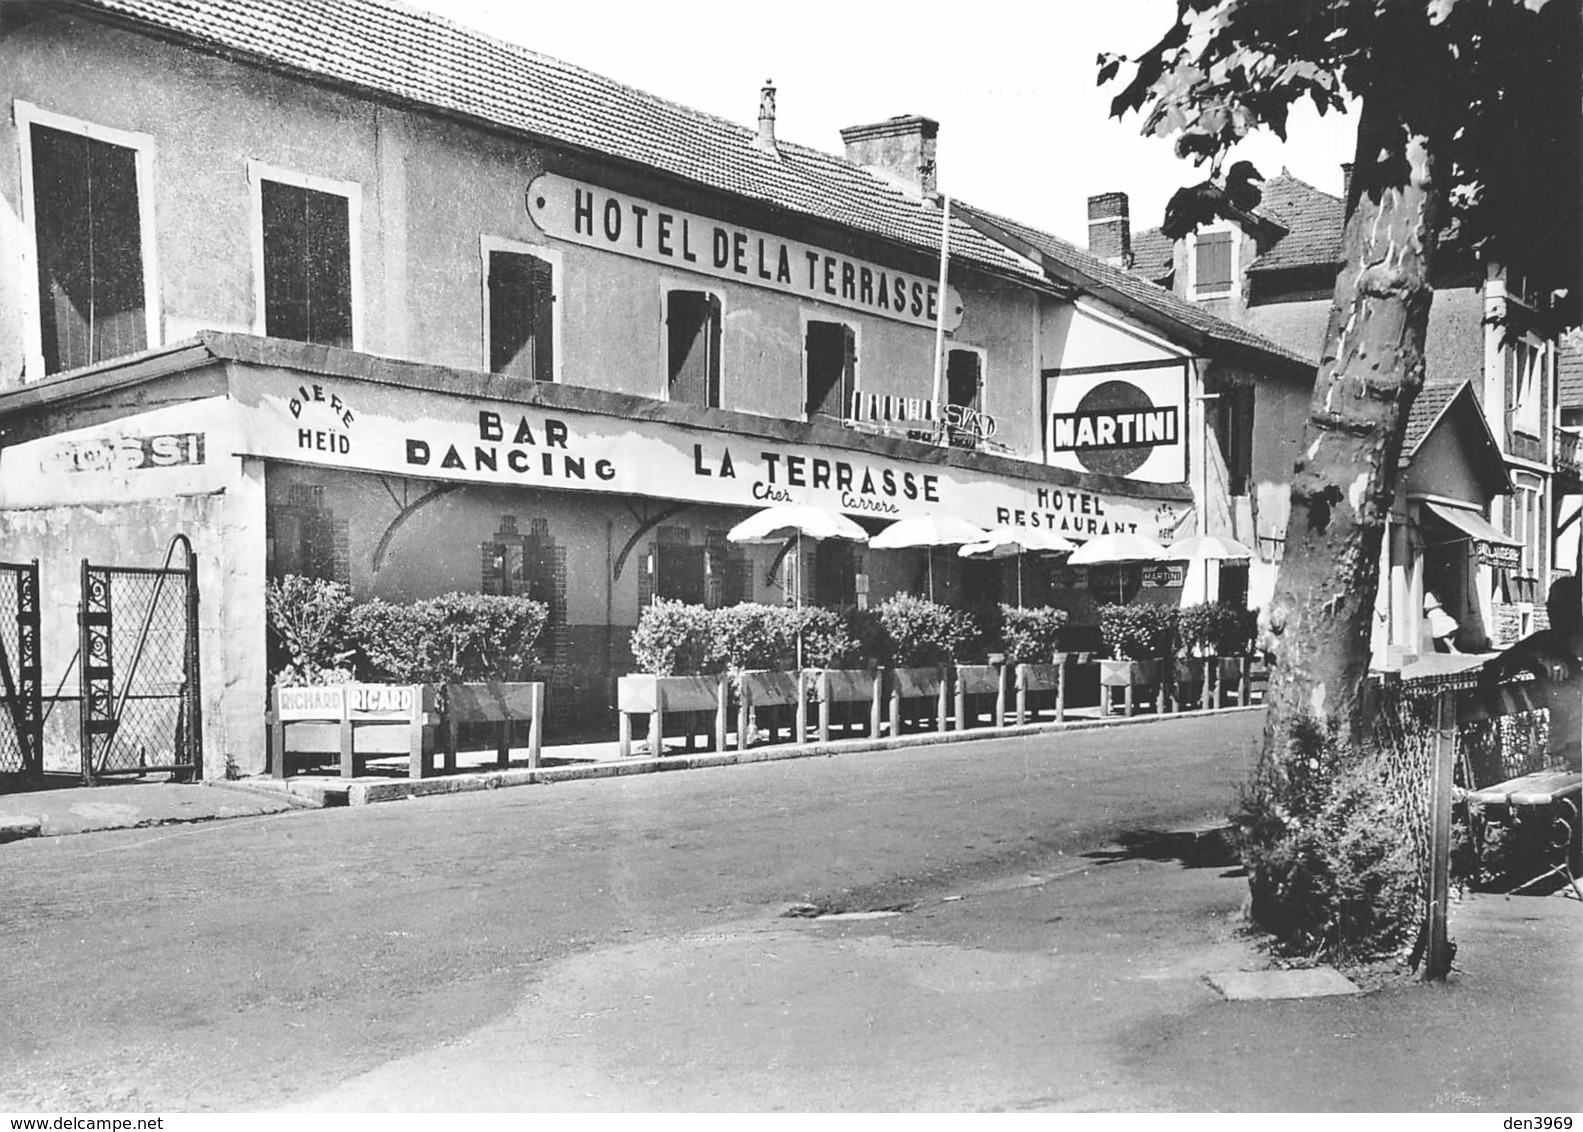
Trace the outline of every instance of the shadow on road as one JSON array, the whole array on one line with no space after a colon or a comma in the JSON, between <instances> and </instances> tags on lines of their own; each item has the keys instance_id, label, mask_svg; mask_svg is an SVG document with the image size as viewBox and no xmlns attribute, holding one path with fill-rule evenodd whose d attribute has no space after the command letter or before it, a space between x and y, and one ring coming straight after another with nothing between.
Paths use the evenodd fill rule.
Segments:
<instances>
[{"instance_id":1,"label":"shadow on road","mask_svg":"<svg viewBox=\"0 0 1583 1132\"><path fill-rule=\"evenodd\" d=\"M1228 829L1222 827L1202 830L1176 831L1141 830L1124 832L1117 837L1115 846L1082 854L1086 858L1106 865L1129 860L1174 861L1188 868L1229 868L1228 877L1246 875L1231 843Z\"/></svg>"}]
</instances>

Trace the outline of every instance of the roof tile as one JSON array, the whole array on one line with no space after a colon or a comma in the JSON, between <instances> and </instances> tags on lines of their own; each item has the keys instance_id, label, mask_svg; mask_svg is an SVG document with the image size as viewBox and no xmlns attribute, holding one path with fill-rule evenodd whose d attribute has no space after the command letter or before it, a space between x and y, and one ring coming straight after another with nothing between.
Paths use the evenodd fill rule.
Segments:
<instances>
[{"instance_id":1,"label":"roof tile","mask_svg":"<svg viewBox=\"0 0 1583 1132\"><path fill-rule=\"evenodd\" d=\"M756 131L670 102L573 65L457 25L434 14L377 0L77 0L79 6L149 26L206 46L365 91L649 166L682 179L935 253L940 243L940 212L841 158L782 141L774 155L752 146ZM1035 280L1041 278L1019 259L963 223L952 222L952 256L978 266Z\"/></svg>"}]
</instances>

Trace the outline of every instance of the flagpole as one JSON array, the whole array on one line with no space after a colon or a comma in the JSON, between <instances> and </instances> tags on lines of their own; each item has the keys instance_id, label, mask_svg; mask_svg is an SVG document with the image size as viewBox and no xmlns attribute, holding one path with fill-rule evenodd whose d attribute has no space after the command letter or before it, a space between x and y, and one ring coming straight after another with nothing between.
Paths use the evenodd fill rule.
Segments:
<instances>
[{"instance_id":1,"label":"flagpole","mask_svg":"<svg viewBox=\"0 0 1583 1132\"><path fill-rule=\"evenodd\" d=\"M945 410L944 371L944 324L946 303L949 251L950 196L944 194L943 201L940 261L936 304L936 325L933 396L933 402L941 444L949 444L949 439Z\"/></svg>"}]
</instances>

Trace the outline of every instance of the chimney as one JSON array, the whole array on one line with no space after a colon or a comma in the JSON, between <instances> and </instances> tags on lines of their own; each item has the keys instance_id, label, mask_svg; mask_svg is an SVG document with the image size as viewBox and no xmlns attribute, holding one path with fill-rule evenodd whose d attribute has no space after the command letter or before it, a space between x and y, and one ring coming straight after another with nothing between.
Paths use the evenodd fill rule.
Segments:
<instances>
[{"instance_id":1,"label":"chimney","mask_svg":"<svg viewBox=\"0 0 1583 1132\"><path fill-rule=\"evenodd\" d=\"M917 199L933 199L937 193L936 142L939 125L935 120L916 115L902 115L877 123L846 128L840 131L848 160L877 174Z\"/></svg>"},{"instance_id":2,"label":"chimney","mask_svg":"<svg viewBox=\"0 0 1583 1132\"><path fill-rule=\"evenodd\" d=\"M1114 266L1130 268L1132 261L1129 200L1125 193L1111 192L1088 197L1088 250L1095 256Z\"/></svg>"},{"instance_id":3,"label":"chimney","mask_svg":"<svg viewBox=\"0 0 1583 1132\"><path fill-rule=\"evenodd\" d=\"M755 148L771 153L778 153L775 136L776 90L772 79L767 79L761 89L759 109L758 132L753 143Z\"/></svg>"},{"instance_id":4,"label":"chimney","mask_svg":"<svg viewBox=\"0 0 1583 1132\"><path fill-rule=\"evenodd\" d=\"M1344 204L1349 201L1353 170L1353 164L1350 162L1342 162L1341 167L1343 178L1343 190L1342 199Z\"/></svg>"}]
</instances>

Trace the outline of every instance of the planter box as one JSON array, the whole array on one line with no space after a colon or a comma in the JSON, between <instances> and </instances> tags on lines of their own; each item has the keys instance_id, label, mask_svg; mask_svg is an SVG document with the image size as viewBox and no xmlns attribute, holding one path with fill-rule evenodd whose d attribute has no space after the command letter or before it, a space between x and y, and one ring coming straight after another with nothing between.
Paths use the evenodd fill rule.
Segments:
<instances>
[{"instance_id":1,"label":"planter box","mask_svg":"<svg viewBox=\"0 0 1583 1132\"><path fill-rule=\"evenodd\" d=\"M1195 706L1206 709L1211 706L1211 689L1215 664L1212 658L1198 656L1178 657L1173 660L1172 697L1176 710L1183 710Z\"/></svg>"},{"instance_id":2,"label":"planter box","mask_svg":"<svg viewBox=\"0 0 1583 1132\"><path fill-rule=\"evenodd\" d=\"M1006 714L1006 689L1007 669L1002 665L958 665L956 671L955 726L958 731L965 730L967 725L966 708L966 698L970 695L994 695L995 699L991 726L999 727L1004 725Z\"/></svg>"},{"instance_id":3,"label":"planter box","mask_svg":"<svg viewBox=\"0 0 1583 1132\"><path fill-rule=\"evenodd\" d=\"M1139 661L1111 659L1100 659L1101 706L1102 714L1108 717L1111 713L1115 688L1123 688L1124 715L1131 717L1135 710L1135 688L1152 686L1158 689L1156 706L1157 710L1163 711L1164 691L1161 678L1161 662L1156 660Z\"/></svg>"},{"instance_id":4,"label":"planter box","mask_svg":"<svg viewBox=\"0 0 1583 1132\"><path fill-rule=\"evenodd\" d=\"M793 706L792 742L799 743L805 741L807 726L806 674L802 673L766 670L746 670L740 673L739 682L737 748L744 751L757 724L752 713L759 707Z\"/></svg>"},{"instance_id":5,"label":"planter box","mask_svg":"<svg viewBox=\"0 0 1583 1132\"><path fill-rule=\"evenodd\" d=\"M650 754L657 756L663 754L663 722L666 712L714 712L715 749L725 749L726 715L729 693L729 677L725 675L691 676L658 676L647 674L631 674L618 678L617 705L619 724L619 750L622 758L631 754L631 715L646 713L649 717L648 739ZM693 736L689 734L686 740L692 746Z\"/></svg>"},{"instance_id":6,"label":"planter box","mask_svg":"<svg viewBox=\"0 0 1583 1132\"><path fill-rule=\"evenodd\" d=\"M511 726L514 722L529 721L528 764L530 770L538 769L542 742L542 722L545 685L541 682L482 682L443 686L439 700L444 723L446 769L455 770L458 726L462 724L492 724L496 735L497 765L502 768L509 766Z\"/></svg>"},{"instance_id":7,"label":"planter box","mask_svg":"<svg viewBox=\"0 0 1583 1132\"><path fill-rule=\"evenodd\" d=\"M456 769L456 724L467 723L498 724L497 760L501 767L508 764L510 725L518 721L529 721L529 768L537 768L541 740L544 685L538 682L508 683L491 682L441 686L353 684L276 688L273 710L269 713L270 771L274 777L285 777L290 759L305 756L337 756L341 777L353 777L369 757L407 755L410 778L424 778L433 772L436 753L443 755L444 770ZM436 734L443 734L443 743L436 745Z\"/></svg>"},{"instance_id":8,"label":"planter box","mask_svg":"<svg viewBox=\"0 0 1583 1132\"><path fill-rule=\"evenodd\" d=\"M935 667L897 668L890 670L890 713L889 732L893 737L900 734L901 716L901 701L905 699L932 698L936 701L937 731L947 731L947 704L949 681L944 666Z\"/></svg>"},{"instance_id":9,"label":"planter box","mask_svg":"<svg viewBox=\"0 0 1583 1132\"><path fill-rule=\"evenodd\" d=\"M837 670L823 669L813 672L814 698L818 705L818 734L820 742L828 742L830 735L830 713L832 703L868 703L870 707L869 718L869 736L876 739L881 735L881 705L884 674L882 669Z\"/></svg>"},{"instance_id":10,"label":"planter box","mask_svg":"<svg viewBox=\"0 0 1583 1132\"><path fill-rule=\"evenodd\" d=\"M407 755L410 778L424 778L432 769L435 729L441 722L436 710L436 689L429 685L345 684L275 688L273 708L267 715L270 774L277 778L286 777L290 759L303 756L337 756L341 777L350 779L369 756Z\"/></svg>"},{"instance_id":11,"label":"planter box","mask_svg":"<svg viewBox=\"0 0 1583 1132\"><path fill-rule=\"evenodd\" d=\"M1020 725L1026 722L1028 717L1028 700L1031 695L1054 692L1055 696L1055 722L1064 722L1065 712L1067 665L1063 663L1048 664L1019 664L1015 671L1015 722ZM1055 654L1061 658L1066 654Z\"/></svg>"}]
</instances>

